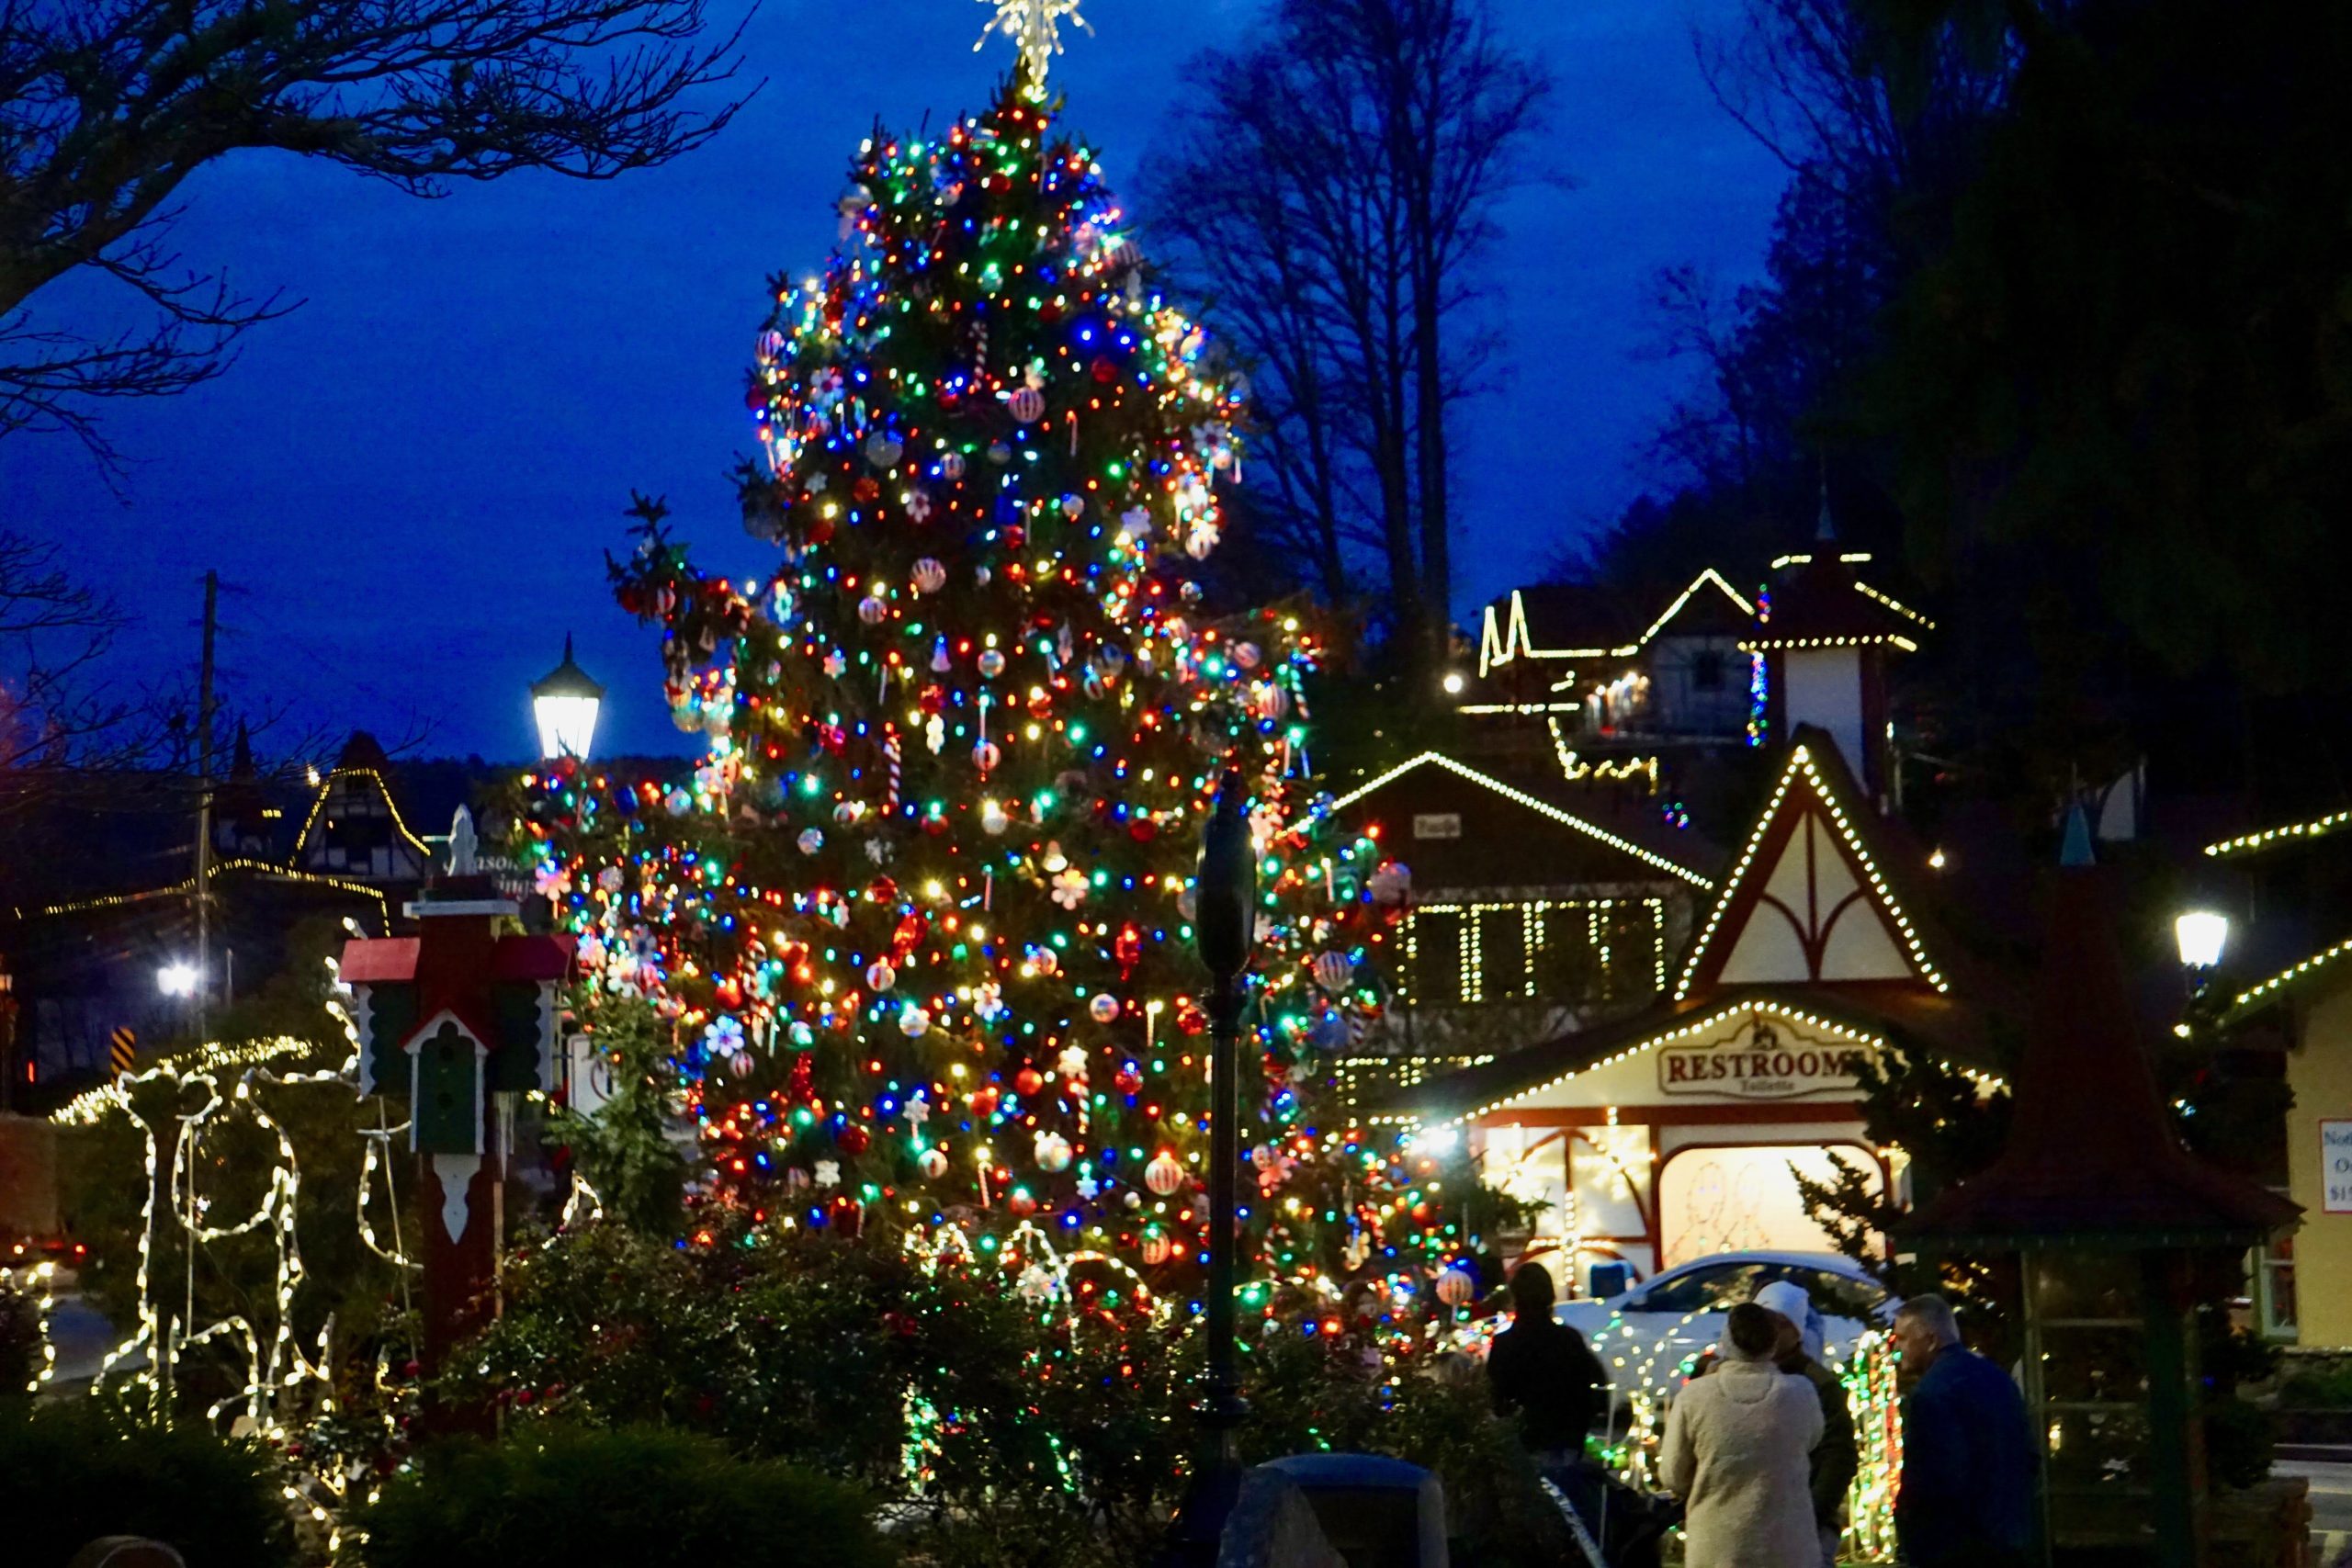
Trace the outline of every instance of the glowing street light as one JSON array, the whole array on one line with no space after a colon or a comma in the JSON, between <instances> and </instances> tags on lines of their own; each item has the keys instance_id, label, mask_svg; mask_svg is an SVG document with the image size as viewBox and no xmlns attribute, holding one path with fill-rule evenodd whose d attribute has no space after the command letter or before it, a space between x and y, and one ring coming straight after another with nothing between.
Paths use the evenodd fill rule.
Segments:
<instances>
[{"instance_id":1,"label":"glowing street light","mask_svg":"<svg viewBox=\"0 0 2352 1568\"><path fill-rule=\"evenodd\" d=\"M2174 922L2177 945L2181 965L2194 971L2208 971L2218 965L2224 952L2230 923L2226 915L2208 910L2191 910L2179 914Z\"/></svg>"},{"instance_id":2,"label":"glowing street light","mask_svg":"<svg viewBox=\"0 0 2352 1568\"><path fill-rule=\"evenodd\" d=\"M161 966L157 972L157 982L160 992L164 996L176 998L186 998L194 996L199 978L199 972L196 965L185 961L176 961Z\"/></svg>"},{"instance_id":3,"label":"glowing street light","mask_svg":"<svg viewBox=\"0 0 2352 1568\"><path fill-rule=\"evenodd\" d=\"M571 637L567 634L562 662L530 688L542 759L551 761L563 757L585 759L589 752L605 689L590 678L574 661Z\"/></svg>"}]
</instances>

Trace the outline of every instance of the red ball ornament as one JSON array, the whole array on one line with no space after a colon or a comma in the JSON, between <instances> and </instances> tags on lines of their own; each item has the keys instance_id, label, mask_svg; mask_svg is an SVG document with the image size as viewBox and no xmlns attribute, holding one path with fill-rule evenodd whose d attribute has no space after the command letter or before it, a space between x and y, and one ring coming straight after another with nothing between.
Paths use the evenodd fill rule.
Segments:
<instances>
[{"instance_id":1,"label":"red ball ornament","mask_svg":"<svg viewBox=\"0 0 2352 1568\"><path fill-rule=\"evenodd\" d=\"M998 1110L1001 1100L1001 1092L994 1085L983 1087L973 1093L969 1102L975 1114L982 1118L992 1117Z\"/></svg>"},{"instance_id":2,"label":"red ball ornament","mask_svg":"<svg viewBox=\"0 0 2352 1568\"><path fill-rule=\"evenodd\" d=\"M1136 818L1130 821L1128 828L1128 834L1135 842L1148 843L1157 837L1158 827L1154 822L1142 818Z\"/></svg>"},{"instance_id":3,"label":"red ball ornament","mask_svg":"<svg viewBox=\"0 0 2352 1568\"><path fill-rule=\"evenodd\" d=\"M1177 1191L1183 1179L1183 1168L1170 1152L1163 1151L1148 1164L1145 1174L1146 1186L1156 1195L1166 1198Z\"/></svg>"},{"instance_id":4,"label":"red ball ornament","mask_svg":"<svg viewBox=\"0 0 2352 1568\"><path fill-rule=\"evenodd\" d=\"M1090 367L1091 376L1097 383L1107 385L1118 377L1118 367L1107 357L1096 357Z\"/></svg>"},{"instance_id":5,"label":"red ball ornament","mask_svg":"<svg viewBox=\"0 0 2352 1568\"><path fill-rule=\"evenodd\" d=\"M1016 1187L1007 1199L1007 1206L1011 1213L1017 1216L1025 1218L1034 1214L1038 1207L1036 1199L1024 1189Z\"/></svg>"},{"instance_id":6,"label":"red ball ornament","mask_svg":"<svg viewBox=\"0 0 2352 1568\"><path fill-rule=\"evenodd\" d=\"M1165 1264L1177 1255L1178 1246L1172 1237L1164 1234L1154 1233L1144 1236L1141 1247L1142 1261L1148 1267L1158 1267Z\"/></svg>"},{"instance_id":7,"label":"red ball ornament","mask_svg":"<svg viewBox=\"0 0 2352 1568\"><path fill-rule=\"evenodd\" d=\"M1034 1067L1024 1066L1017 1072L1014 1081L1017 1091L1025 1098L1035 1095L1043 1085L1043 1077Z\"/></svg>"},{"instance_id":8,"label":"red ball ornament","mask_svg":"<svg viewBox=\"0 0 2352 1568\"><path fill-rule=\"evenodd\" d=\"M1117 1070L1114 1079L1114 1086L1122 1095L1132 1095L1139 1092L1143 1084L1143 1077L1139 1069L1133 1064L1126 1064Z\"/></svg>"},{"instance_id":9,"label":"red ball ornament","mask_svg":"<svg viewBox=\"0 0 2352 1568\"><path fill-rule=\"evenodd\" d=\"M854 1157L863 1155L870 1145L871 1136L865 1127L856 1123L850 1123L842 1129L836 1138L837 1145L845 1153Z\"/></svg>"}]
</instances>

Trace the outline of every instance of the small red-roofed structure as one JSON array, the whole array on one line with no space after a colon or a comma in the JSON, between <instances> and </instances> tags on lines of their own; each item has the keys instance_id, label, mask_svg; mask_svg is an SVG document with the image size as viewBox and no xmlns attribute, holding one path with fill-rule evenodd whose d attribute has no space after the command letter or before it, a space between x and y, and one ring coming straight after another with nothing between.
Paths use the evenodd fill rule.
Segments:
<instances>
[{"instance_id":1,"label":"small red-roofed structure","mask_svg":"<svg viewBox=\"0 0 2352 1568\"><path fill-rule=\"evenodd\" d=\"M452 873L434 877L404 912L419 923L418 936L354 941L345 946L339 975L353 993L353 1017L360 1037L362 1089L407 1101L424 1230L421 1245L424 1290L424 1362L428 1374L438 1370L448 1351L495 1313L496 1258L503 1240L503 1196L515 1096L553 1089L560 1008L558 987L571 968L571 938L526 934L512 928L519 908L473 868L471 824L462 821L452 835ZM480 1425L464 1413L442 1412L444 1427Z\"/></svg>"}]
</instances>

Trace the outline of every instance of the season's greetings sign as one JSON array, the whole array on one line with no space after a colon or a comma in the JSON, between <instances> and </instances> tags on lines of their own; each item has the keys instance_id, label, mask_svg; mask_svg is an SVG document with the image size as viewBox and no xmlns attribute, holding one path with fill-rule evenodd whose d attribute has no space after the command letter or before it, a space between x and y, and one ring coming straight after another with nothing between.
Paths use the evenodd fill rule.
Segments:
<instances>
[{"instance_id":1,"label":"season's greetings sign","mask_svg":"<svg viewBox=\"0 0 2352 1568\"><path fill-rule=\"evenodd\" d=\"M1856 1086L1856 1069L1872 1054L1871 1047L1847 1043L1826 1043L1801 1036L1768 1020L1753 1017L1747 1027L1729 1040L1707 1045L1663 1048L1657 1054L1661 1091L1669 1096L1782 1100L1822 1091L1850 1090Z\"/></svg>"}]
</instances>

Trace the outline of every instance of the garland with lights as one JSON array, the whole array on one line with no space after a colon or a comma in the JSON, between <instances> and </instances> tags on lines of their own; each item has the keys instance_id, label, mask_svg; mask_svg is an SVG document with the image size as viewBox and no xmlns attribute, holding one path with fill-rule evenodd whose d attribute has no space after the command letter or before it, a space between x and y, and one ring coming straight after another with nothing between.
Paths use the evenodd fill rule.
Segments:
<instances>
[{"instance_id":1,"label":"garland with lights","mask_svg":"<svg viewBox=\"0 0 2352 1568\"><path fill-rule=\"evenodd\" d=\"M673 716L708 743L690 779L633 782L568 762L525 780L524 850L596 986L653 1001L673 1029L681 1091L708 1166L706 1198L761 1223L888 1235L951 1251L1022 1232L1057 1237L1056 1288L1143 1309L1195 1283L1205 1246L1207 1020L1190 936L1192 862L1213 780L1229 765L1247 778L1262 902L1245 1041L1242 1136L1257 1193L1241 1220L1259 1263L1248 1298L1271 1314L1300 1286L1311 1324L1351 1279L1375 1288L1392 1322L1437 1310L1420 1287L1472 1243L1475 1181L1324 1111L1330 1058L1376 1016L1382 988L1366 955L1391 951L1408 877L1373 840L1340 834L1307 761L1305 691L1321 647L1303 611L1216 612L1186 572L1219 542L1219 485L1238 481L1243 390L1195 323L1155 289L1090 151L1052 135L1046 95L1028 74L935 138L871 137L853 163L842 246L820 278L778 291L747 392L763 459L741 474L743 524L778 557L756 581L698 570L656 502L640 502L637 550L612 569L620 604L661 629Z\"/></svg>"}]
</instances>

